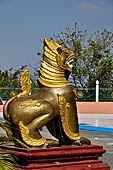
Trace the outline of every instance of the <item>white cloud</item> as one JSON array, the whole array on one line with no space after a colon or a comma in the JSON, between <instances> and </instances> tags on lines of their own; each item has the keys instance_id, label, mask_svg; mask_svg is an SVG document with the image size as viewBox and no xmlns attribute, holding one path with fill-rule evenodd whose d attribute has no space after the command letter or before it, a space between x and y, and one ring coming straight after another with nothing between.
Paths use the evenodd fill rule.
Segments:
<instances>
[{"instance_id":1,"label":"white cloud","mask_svg":"<svg viewBox=\"0 0 113 170\"><path fill-rule=\"evenodd\" d=\"M79 9L79 11L86 13L97 13L103 15L107 14L106 13L106 9L100 6L95 5L90 3L83 3L85 2L81 3L77 6L77 9Z\"/></svg>"}]
</instances>

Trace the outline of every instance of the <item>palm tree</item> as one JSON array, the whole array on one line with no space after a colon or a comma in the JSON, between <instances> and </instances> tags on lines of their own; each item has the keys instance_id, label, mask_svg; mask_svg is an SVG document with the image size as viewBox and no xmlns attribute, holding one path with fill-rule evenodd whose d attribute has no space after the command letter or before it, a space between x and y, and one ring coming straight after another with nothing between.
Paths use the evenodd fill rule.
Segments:
<instances>
[{"instance_id":1,"label":"palm tree","mask_svg":"<svg viewBox=\"0 0 113 170\"><path fill-rule=\"evenodd\" d=\"M0 120L0 128L4 129L7 134L7 136L0 136L0 145L12 144L17 146L17 145L19 146L28 148L28 146L26 145L18 139L17 138L13 136L13 131L15 131L16 133L17 129L11 126L13 125L8 121L6 120L2 120L1 122ZM18 159L16 155L15 157L15 155L1 150L0 153L0 170L13 170L14 168L14 164L15 166Z\"/></svg>"},{"instance_id":2,"label":"palm tree","mask_svg":"<svg viewBox=\"0 0 113 170\"><path fill-rule=\"evenodd\" d=\"M0 169L3 170L13 170L14 169L14 165L16 164L17 157L16 156L3 151L0 151Z\"/></svg>"}]
</instances>

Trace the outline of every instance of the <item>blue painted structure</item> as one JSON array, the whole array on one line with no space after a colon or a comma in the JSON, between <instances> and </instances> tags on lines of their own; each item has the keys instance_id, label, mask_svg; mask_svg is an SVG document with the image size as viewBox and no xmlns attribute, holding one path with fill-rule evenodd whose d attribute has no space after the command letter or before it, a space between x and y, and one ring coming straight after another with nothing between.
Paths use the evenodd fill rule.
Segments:
<instances>
[{"instance_id":1,"label":"blue painted structure","mask_svg":"<svg viewBox=\"0 0 113 170\"><path fill-rule=\"evenodd\" d=\"M79 128L85 130L95 131L106 132L113 133L113 129L109 128L99 127L90 126L84 125L79 125Z\"/></svg>"}]
</instances>

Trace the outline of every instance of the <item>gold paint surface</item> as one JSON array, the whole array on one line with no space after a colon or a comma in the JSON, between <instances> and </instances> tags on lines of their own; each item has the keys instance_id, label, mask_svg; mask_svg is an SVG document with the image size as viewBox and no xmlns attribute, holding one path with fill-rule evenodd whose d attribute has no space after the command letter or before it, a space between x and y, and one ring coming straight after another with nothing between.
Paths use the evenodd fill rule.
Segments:
<instances>
[{"instance_id":1,"label":"gold paint surface","mask_svg":"<svg viewBox=\"0 0 113 170\"><path fill-rule=\"evenodd\" d=\"M25 101L20 105L23 107L40 107L41 105L42 104L38 101L40 100L35 100L35 101L31 99L30 99L26 101Z\"/></svg>"},{"instance_id":2,"label":"gold paint surface","mask_svg":"<svg viewBox=\"0 0 113 170\"><path fill-rule=\"evenodd\" d=\"M20 121L19 124L19 126L21 134L22 137L26 144L27 143L29 145L33 146L37 146L44 145L46 141L47 140L43 137L40 139L34 139L30 137L29 132L26 126L23 125L22 121Z\"/></svg>"},{"instance_id":3,"label":"gold paint surface","mask_svg":"<svg viewBox=\"0 0 113 170\"><path fill-rule=\"evenodd\" d=\"M69 138L73 140L79 140L81 138L79 133L76 133L76 134L72 132L71 131L69 127L69 125L68 120L69 122L67 114L68 113L70 108L70 104L66 101L65 97L59 94L57 95L58 97L58 102L60 109L60 115L62 124L64 131Z\"/></svg>"},{"instance_id":4,"label":"gold paint surface","mask_svg":"<svg viewBox=\"0 0 113 170\"><path fill-rule=\"evenodd\" d=\"M29 71L27 68L20 76L20 83L22 92L17 95L17 96L19 99L22 95L23 96L29 95L29 94L31 90L31 84L29 76Z\"/></svg>"}]
</instances>

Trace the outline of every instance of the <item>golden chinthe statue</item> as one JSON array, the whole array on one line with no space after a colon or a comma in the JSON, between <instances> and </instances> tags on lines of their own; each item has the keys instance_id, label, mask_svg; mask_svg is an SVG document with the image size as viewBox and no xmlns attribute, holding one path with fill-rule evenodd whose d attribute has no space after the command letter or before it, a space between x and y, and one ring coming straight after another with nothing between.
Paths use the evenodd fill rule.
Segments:
<instances>
[{"instance_id":1,"label":"golden chinthe statue","mask_svg":"<svg viewBox=\"0 0 113 170\"><path fill-rule=\"evenodd\" d=\"M3 110L4 118L10 121L14 127L18 128L18 134L14 132L13 135L20 139L29 146L34 147L38 147L42 148L51 146L72 145L84 145L91 144L89 140L80 136L79 132L77 112L75 99L76 95L72 88L68 82L68 73L72 71L72 62L75 55L73 51L68 49L64 48L51 40L47 40L45 37L44 43L44 47L43 60L41 63L41 67L39 70L39 76L38 80L40 88L38 92L34 94L30 95L31 86L29 76L29 70L25 70L20 77L20 81L22 92L16 96L8 100L5 104ZM58 141L47 139L39 133L39 128L44 127L42 126L46 126L51 134L58 139Z\"/></svg>"}]
</instances>

